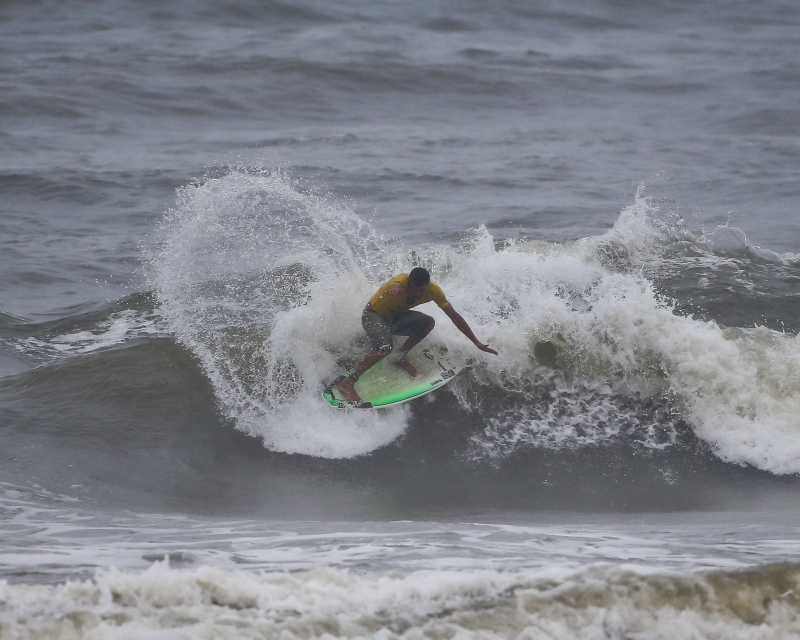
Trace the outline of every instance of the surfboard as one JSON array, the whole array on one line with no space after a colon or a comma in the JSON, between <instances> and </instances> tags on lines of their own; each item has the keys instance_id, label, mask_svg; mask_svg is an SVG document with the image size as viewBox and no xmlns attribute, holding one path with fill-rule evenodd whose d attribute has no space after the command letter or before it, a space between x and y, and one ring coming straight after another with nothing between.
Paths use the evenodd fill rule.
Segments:
<instances>
[{"instance_id":1,"label":"surfboard","mask_svg":"<svg viewBox=\"0 0 800 640\"><path fill-rule=\"evenodd\" d=\"M464 366L454 363L443 348L434 346L422 348L418 346L408 352L408 360L417 370L418 374L415 378L395 363L397 357L393 354L380 361L361 376L355 384L355 389L364 402L360 405L349 401L337 387L353 370L347 371L327 386L323 392L323 396L328 403L337 408L378 408L401 404L427 394L452 381Z\"/></svg>"}]
</instances>

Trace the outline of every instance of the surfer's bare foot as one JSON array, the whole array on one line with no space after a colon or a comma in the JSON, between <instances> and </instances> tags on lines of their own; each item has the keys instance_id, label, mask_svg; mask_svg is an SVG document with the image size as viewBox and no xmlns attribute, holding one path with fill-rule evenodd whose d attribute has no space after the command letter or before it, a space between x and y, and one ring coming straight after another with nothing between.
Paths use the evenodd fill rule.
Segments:
<instances>
[{"instance_id":1,"label":"surfer's bare foot","mask_svg":"<svg viewBox=\"0 0 800 640\"><path fill-rule=\"evenodd\" d=\"M396 364L404 369L413 377L417 377L418 373L416 368L408 361L405 355L397 360Z\"/></svg>"},{"instance_id":2,"label":"surfer's bare foot","mask_svg":"<svg viewBox=\"0 0 800 640\"><path fill-rule=\"evenodd\" d=\"M344 394L347 399L353 402L359 403L359 404L363 402L361 398L356 391L354 387L354 383L352 379L348 377L344 380L338 385L339 390Z\"/></svg>"}]
</instances>

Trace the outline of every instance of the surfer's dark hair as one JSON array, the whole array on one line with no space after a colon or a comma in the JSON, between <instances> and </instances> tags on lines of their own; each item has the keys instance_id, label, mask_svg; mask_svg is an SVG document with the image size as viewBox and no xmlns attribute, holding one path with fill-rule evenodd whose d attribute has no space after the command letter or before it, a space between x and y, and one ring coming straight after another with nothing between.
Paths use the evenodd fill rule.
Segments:
<instances>
[{"instance_id":1,"label":"surfer's dark hair","mask_svg":"<svg viewBox=\"0 0 800 640\"><path fill-rule=\"evenodd\" d=\"M409 277L410 281L417 286L421 286L430 282L430 276L429 272L425 269L420 267L416 267L411 270Z\"/></svg>"}]
</instances>

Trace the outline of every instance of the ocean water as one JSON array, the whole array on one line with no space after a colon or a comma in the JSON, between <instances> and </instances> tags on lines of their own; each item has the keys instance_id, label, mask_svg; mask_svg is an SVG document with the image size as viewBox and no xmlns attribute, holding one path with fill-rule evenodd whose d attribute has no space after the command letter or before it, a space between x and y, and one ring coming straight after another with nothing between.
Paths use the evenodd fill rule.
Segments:
<instances>
[{"instance_id":1,"label":"ocean water","mask_svg":"<svg viewBox=\"0 0 800 640\"><path fill-rule=\"evenodd\" d=\"M800 638L800 188L800 7L792 2L574 0L421 3L213 0L167 2L0 2L0 639L265 638ZM379 411L335 411L320 398L324 385L367 351L359 311L378 285L415 265L425 266L496 357L480 352L431 304L437 326L428 339L468 366L451 384L413 403Z\"/></svg>"}]
</instances>

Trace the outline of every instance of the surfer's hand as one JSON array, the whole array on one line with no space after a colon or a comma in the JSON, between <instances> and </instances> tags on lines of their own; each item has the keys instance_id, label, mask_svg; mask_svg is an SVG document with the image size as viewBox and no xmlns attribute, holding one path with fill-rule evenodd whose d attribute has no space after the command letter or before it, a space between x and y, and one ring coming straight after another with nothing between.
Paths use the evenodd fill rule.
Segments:
<instances>
[{"instance_id":1,"label":"surfer's hand","mask_svg":"<svg viewBox=\"0 0 800 640\"><path fill-rule=\"evenodd\" d=\"M490 353L494 355L498 355L498 352L487 344L484 344L477 342L475 343L478 349L485 352Z\"/></svg>"}]
</instances>

